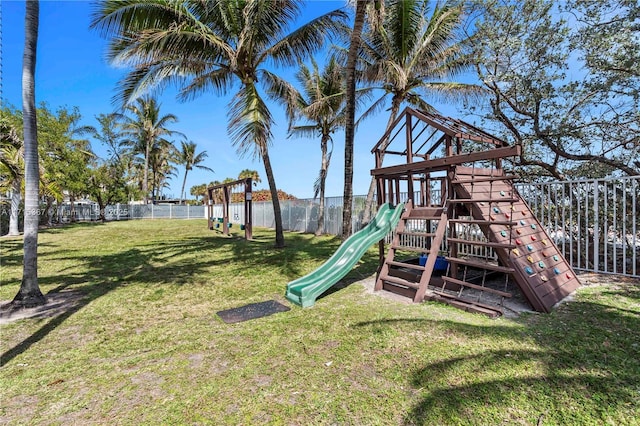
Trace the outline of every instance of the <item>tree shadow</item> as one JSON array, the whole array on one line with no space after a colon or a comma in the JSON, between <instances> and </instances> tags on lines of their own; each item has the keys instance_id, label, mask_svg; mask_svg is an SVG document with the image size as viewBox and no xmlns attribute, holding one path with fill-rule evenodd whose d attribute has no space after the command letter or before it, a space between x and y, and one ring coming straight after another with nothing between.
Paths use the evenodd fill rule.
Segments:
<instances>
[{"instance_id":1,"label":"tree shadow","mask_svg":"<svg viewBox=\"0 0 640 426\"><path fill-rule=\"evenodd\" d=\"M243 239L213 237L209 234L201 237L191 237L159 244L155 243L144 244L112 254L87 254L81 250L73 251L66 250L60 255L54 251L48 254L54 261L73 262L75 266L68 268L80 268L82 272L57 273L39 277L40 287L50 286L55 287L47 293L52 296L69 290L83 295L69 309L52 317L34 333L0 355L0 367L4 365L45 337L75 313L95 300L114 290L124 283L135 282L145 286L170 283L176 285L190 285L194 276L203 274L212 267L224 267L231 276L255 276L258 268L280 265L279 271L283 277L282 293L288 280L293 279L304 272L298 267L303 259L322 257L335 250L334 242L326 240L309 243L309 238L302 235L287 235L288 246L283 250L259 242L247 241ZM22 246L21 242L12 247L11 262L22 262L17 258ZM218 253L215 258L204 253L209 251Z\"/></svg>"},{"instance_id":2,"label":"tree shadow","mask_svg":"<svg viewBox=\"0 0 640 426\"><path fill-rule=\"evenodd\" d=\"M520 327L495 323L486 326L455 322L420 319L394 319L358 323L358 327L390 327L404 329L409 322L412 328L444 328L452 337L461 336L466 340L478 338L488 341L509 339L533 343L516 347L512 350L490 348L469 354L468 348L462 350L463 355L446 358L445 354L435 361L418 366L411 371L411 383L420 399L404 417L404 424L580 424L584 421L604 424L633 418L640 408L640 332L640 312L603 303L588 301L575 301L564 304L551 314L539 315L526 315L516 320ZM612 291L616 296L631 297L637 294L638 288L624 289ZM531 406L538 406L539 413L531 418ZM518 401L528 406L521 412L518 408Z\"/></svg>"}]
</instances>

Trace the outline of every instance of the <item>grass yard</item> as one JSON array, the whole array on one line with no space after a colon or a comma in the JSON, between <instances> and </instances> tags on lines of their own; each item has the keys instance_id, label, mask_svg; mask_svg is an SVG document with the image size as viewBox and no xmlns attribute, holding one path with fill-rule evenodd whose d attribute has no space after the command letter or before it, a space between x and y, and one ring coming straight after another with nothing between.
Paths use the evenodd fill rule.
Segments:
<instances>
[{"instance_id":1,"label":"grass yard","mask_svg":"<svg viewBox=\"0 0 640 426\"><path fill-rule=\"evenodd\" d=\"M205 220L143 220L102 224L83 224L41 231L38 278L44 293L76 296L76 304L56 316L24 319L1 325L0 420L2 424L66 424L357 425L640 425L640 283L604 276L606 284L581 287L574 299L549 314L525 314L516 319L501 318L493 320L435 303L406 304L368 293L358 281L374 274L378 259L375 247L347 277L348 286L317 301L315 307L304 309L294 306L287 312L236 324L224 324L215 312L273 298L288 305L284 298L286 283L317 268L341 243L335 238L287 233L287 248L274 250L272 231L256 230L256 242L224 237L207 229ZM22 271L21 239L2 239L0 300L10 300L17 291Z\"/></svg>"}]
</instances>

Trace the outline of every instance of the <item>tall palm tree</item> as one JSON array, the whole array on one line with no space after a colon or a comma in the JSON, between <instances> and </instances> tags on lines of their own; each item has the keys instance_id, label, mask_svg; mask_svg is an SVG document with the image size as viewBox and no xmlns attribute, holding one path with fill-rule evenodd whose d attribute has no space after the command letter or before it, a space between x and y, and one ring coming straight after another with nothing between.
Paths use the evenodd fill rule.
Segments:
<instances>
[{"instance_id":1,"label":"tall palm tree","mask_svg":"<svg viewBox=\"0 0 640 426\"><path fill-rule=\"evenodd\" d=\"M211 168L201 164L208 156L206 150L196 154L196 150L197 146L195 142L191 141L181 141L181 149L178 153L177 158L177 164L185 166L185 173L180 194L180 204L182 204L185 197L185 187L188 173L194 167L212 172L215 172Z\"/></svg>"},{"instance_id":2,"label":"tall palm tree","mask_svg":"<svg viewBox=\"0 0 640 426\"><path fill-rule=\"evenodd\" d=\"M342 11L335 11L315 19L290 33L291 24L301 15L301 0L266 1L262 0L219 0L203 1L189 0L177 1L159 0L152 2L137 0L120 1L106 0L100 2L93 18L92 26L101 29L104 34L112 37L109 54L112 62L127 64L136 68L121 82L120 100L129 100L159 84L174 82L180 85L180 99L186 100L209 89L222 96L239 86L228 106L228 132L240 155L250 153L262 160L272 196L276 228L276 248L285 246L280 206L268 148L272 141L273 118L261 90L271 97L279 97L285 90L286 83L273 72L267 69L267 65L290 66L310 55L323 45L327 33L338 26L338 21L346 17Z\"/></svg>"},{"instance_id":3,"label":"tall palm tree","mask_svg":"<svg viewBox=\"0 0 640 426\"><path fill-rule=\"evenodd\" d=\"M302 63L295 77L303 88L302 93L295 92L295 96L289 102L289 117L292 123L300 119L306 120L309 124L293 126L290 129L290 135L300 137L320 137L321 157L321 166L319 175L314 185L314 197L319 197L319 205L316 235L321 235L324 231L325 185L332 152L332 146L329 150L329 143L333 144L332 134L344 126L345 118L345 112L344 107L345 93L343 68L334 57L331 57L321 72L316 61L311 60L312 70Z\"/></svg>"},{"instance_id":4,"label":"tall palm tree","mask_svg":"<svg viewBox=\"0 0 640 426\"><path fill-rule=\"evenodd\" d=\"M364 33L360 59L364 61L364 75L367 80L384 91L383 95L373 104L369 111L376 111L391 95L391 105L387 128L394 122L403 103L408 103L424 110L433 110L433 106L425 101L425 97L438 99L455 100L467 99L479 95L482 91L480 86L452 81L456 77L472 67L471 57L465 55L462 48L464 41L460 36L464 5L460 2L443 1L434 3L429 0L392 0L386 2L383 24ZM367 199L364 221L369 221L376 182L372 179Z\"/></svg>"},{"instance_id":5,"label":"tall palm tree","mask_svg":"<svg viewBox=\"0 0 640 426\"><path fill-rule=\"evenodd\" d=\"M362 40L362 35L367 13L367 5L374 0L354 0L356 4L355 14L353 28L350 38L345 74L346 86L345 148L344 171L343 214L341 239L345 239L350 236L352 229L353 180L353 158L355 131L356 87L356 65L359 51Z\"/></svg>"},{"instance_id":6,"label":"tall palm tree","mask_svg":"<svg viewBox=\"0 0 640 426\"><path fill-rule=\"evenodd\" d=\"M39 288L37 270L37 247L38 243L39 207L38 199L39 187L39 176L37 124L35 101L35 72L39 19L39 2L35 0L26 2L25 23L25 41L23 59L22 86L25 171L25 200L24 235L23 276L19 290L11 303L21 306L38 306L46 303L46 299Z\"/></svg>"},{"instance_id":7,"label":"tall palm tree","mask_svg":"<svg viewBox=\"0 0 640 426\"><path fill-rule=\"evenodd\" d=\"M178 118L172 114L160 115L160 106L154 97L144 96L137 99L135 104L130 104L126 106L126 110L132 114L132 117L126 116L123 126L126 132L131 139L130 143L134 146L134 150L138 151L144 155L144 164L142 182L142 191L144 195L145 205L148 201L149 166L151 153L154 148L154 145L159 143L163 137L174 135L179 133L170 130L166 127L168 124L177 122Z\"/></svg>"},{"instance_id":8,"label":"tall palm tree","mask_svg":"<svg viewBox=\"0 0 640 426\"><path fill-rule=\"evenodd\" d=\"M172 177L177 175L177 167L174 165L177 161L178 153L172 141L161 139L154 144L149 156L149 165L151 176L151 192L153 201L157 200L162 193L162 190L169 187L168 181Z\"/></svg>"}]
</instances>

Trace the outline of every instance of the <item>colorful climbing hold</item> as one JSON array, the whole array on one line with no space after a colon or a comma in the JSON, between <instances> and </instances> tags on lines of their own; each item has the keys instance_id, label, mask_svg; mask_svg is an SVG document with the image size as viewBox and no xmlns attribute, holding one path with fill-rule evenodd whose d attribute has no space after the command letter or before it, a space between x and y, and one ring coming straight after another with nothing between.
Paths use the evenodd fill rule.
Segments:
<instances>
[{"instance_id":1,"label":"colorful climbing hold","mask_svg":"<svg viewBox=\"0 0 640 426\"><path fill-rule=\"evenodd\" d=\"M503 237L507 237L507 232L504 230L503 229L500 233L501 236Z\"/></svg>"},{"instance_id":2,"label":"colorful climbing hold","mask_svg":"<svg viewBox=\"0 0 640 426\"><path fill-rule=\"evenodd\" d=\"M523 226L527 225L526 224L526 221L522 220L520 220L520 224Z\"/></svg>"},{"instance_id":3,"label":"colorful climbing hold","mask_svg":"<svg viewBox=\"0 0 640 426\"><path fill-rule=\"evenodd\" d=\"M490 220L495 220L496 219L495 215L491 214L490 216Z\"/></svg>"},{"instance_id":4,"label":"colorful climbing hold","mask_svg":"<svg viewBox=\"0 0 640 426\"><path fill-rule=\"evenodd\" d=\"M517 229L516 232L519 236L522 232L522 230L521 229Z\"/></svg>"},{"instance_id":5,"label":"colorful climbing hold","mask_svg":"<svg viewBox=\"0 0 640 426\"><path fill-rule=\"evenodd\" d=\"M522 245L522 241L520 239L516 239L515 242L517 245Z\"/></svg>"},{"instance_id":6,"label":"colorful climbing hold","mask_svg":"<svg viewBox=\"0 0 640 426\"><path fill-rule=\"evenodd\" d=\"M525 272L530 275L532 275L534 272L532 268L528 266L525 268Z\"/></svg>"},{"instance_id":7,"label":"colorful climbing hold","mask_svg":"<svg viewBox=\"0 0 640 426\"><path fill-rule=\"evenodd\" d=\"M531 251L529 252L533 251L533 247L534 246L530 245L525 246L527 247L528 251Z\"/></svg>"},{"instance_id":8,"label":"colorful climbing hold","mask_svg":"<svg viewBox=\"0 0 640 426\"><path fill-rule=\"evenodd\" d=\"M558 255L555 255L552 257L554 261L558 261L559 259Z\"/></svg>"},{"instance_id":9,"label":"colorful climbing hold","mask_svg":"<svg viewBox=\"0 0 640 426\"><path fill-rule=\"evenodd\" d=\"M536 229L536 225L534 224L529 225L532 227L530 228L535 230Z\"/></svg>"},{"instance_id":10,"label":"colorful climbing hold","mask_svg":"<svg viewBox=\"0 0 640 426\"><path fill-rule=\"evenodd\" d=\"M572 275L568 273L565 275L567 279L571 279L572 277Z\"/></svg>"},{"instance_id":11,"label":"colorful climbing hold","mask_svg":"<svg viewBox=\"0 0 640 426\"><path fill-rule=\"evenodd\" d=\"M506 219L509 219L510 218L510 214L508 213L506 213L504 214Z\"/></svg>"},{"instance_id":12,"label":"colorful climbing hold","mask_svg":"<svg viewBox=\"0 0 640 426\"><path fill-rule=\"evenodd\" d=\"M540 277L543 282L547 282L548 280L548 278L546 276L542 275L540 275Z\"/></svg>"},{"instance_id":13,"label":"colorful climbing hold","mask_svg":"<svg viewBox=\"0 0 640 426\"><path fill-rule=\"evenodd\" d=\"M494 207L493 210L495 213L500 213L500 211L498 207Z\"/></svg>"},{"instance_id":14,"label":"colorful climbing hold","mask_svg":"<svg viewBox=\"0 0 640 426\"><path fill-rule=\"evenodd\" d=\"M521 255L520 254L519 250L516 248L515 248L511 251L517 256Z\"/></svg>"},{"instance_id":15,"label":"colorful climbing hold","mask_svg":"<svg viewBox=\"0 0 640 426\"><path fill-rule=\"evenodd\" d=\"M532 256L527 256L527 260L531 263L534 263L534 260Z\"/></svg>"},{"instance_id":16,"label":"colorful climbing hold","mask_svg":"<svg viewBox=\"0 0 640 426\"><path fill-rule=\"evenodd\" d=\"M541 240L541 243L546 246L548 243L546 239L542 239L544 240Z\"/></svg>"},{"instance_id":17,"label":"colorful climbing hold","mask_svg":"<svg viewBox=\"0 0 640 426\"><path fill-rule=\"evenodd\" d=\"M553 269L553 271L556 275L560 274L561 271L557 268L557 267Z\"/></svg>"},{"instance_id":18,"label":"colorful climbing hold","mask_svg":"<svg viewBox=\"0 0 640 426\"><path fill-rule=\"evenodd\" d=\"M536 241L537 239L535 235L531 235L531 239L532 241Z\"/></svg>"},{"instance_id":19,"label":"colorful climbing hold","mask_svg":"<svg viewBox=\"0 0 640 426\"><path fill-rule=\"evenodd\" d=\"M485 206L485 202L480 202L479 205L481 206Z\"/></svg>"},{"instance_id":20,"label":"colorful climbing hold","mask_svg":"<svg viewBox=\"0 0 640 426\"><path fill-rule=\"evenodd\" d=\"M522 210L521 212L523 216L526 216L527 212L526 210Z\"/></svg>"},{"instance_id":21,"label":"colorful climbing hold","mask_svg":"<svg viewBox=\"0 0 640 426\"><path fill-rule=\"evenodd\" d=\"M505 192L504 191L500 191L500 195L503 196L505 196Z\"/></svg>"},{"instance_id":22,"label":"colorful climbing hold","mask_svg":"<svg viewBox=\"0 0 640 426\"><path fill-rule=\"evenodd\" d=\"M545 265L543 261L539 261L538 263L538 267L544 269L545 267Z\"/></svg>"}]
</instances>

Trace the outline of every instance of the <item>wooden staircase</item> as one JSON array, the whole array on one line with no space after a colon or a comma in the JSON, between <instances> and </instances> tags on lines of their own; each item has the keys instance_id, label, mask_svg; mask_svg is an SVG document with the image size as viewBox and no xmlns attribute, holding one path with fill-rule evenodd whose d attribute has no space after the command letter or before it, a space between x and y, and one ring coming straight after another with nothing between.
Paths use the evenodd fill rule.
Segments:
<instances>
[{"instance_id":1,"label":"wooden staircase","mask_svg":"<svg viewBox=\"0 0 640 426\"><path fill-rule=\"evenodd\" d=\"M446 207L413 207L412 201L408 201L405 205L405 210L397 227L383 265L376 281L375 290L385 290L411 298L415 302L421 302L424 298L432 276L439 251L447 229L447 214ZM427 259L424 266L403 260L400 252L406 251L427 254ZM434 231L432 221L438 221Z\"/></svg>"}]
</instances>

